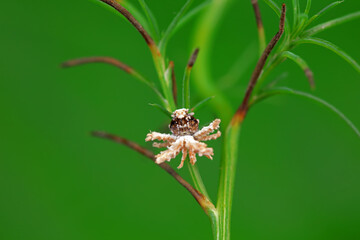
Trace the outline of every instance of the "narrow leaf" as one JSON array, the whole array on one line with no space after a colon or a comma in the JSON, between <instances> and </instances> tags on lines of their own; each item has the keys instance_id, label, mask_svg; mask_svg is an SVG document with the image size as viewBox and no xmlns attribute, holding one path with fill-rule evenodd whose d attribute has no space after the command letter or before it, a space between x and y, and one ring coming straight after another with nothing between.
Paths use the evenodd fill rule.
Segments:
<instances>
[{"instance_id":1,"label":"narrow leaf","mask_svg":"<svg viewBox=\"0 0 360 240\"><path fill-rule=\"evenodd\" d=\"M304 72L309 82L312 89L314 89L315 85L313 75L313 73L309 67L305 60L304 60L299 56L291 52L287 51L286 51L282 53L281 56L289 59L295 62Z\"/></svg>"},{"instance_id":2,"label":"narrow leaf","mask_svg":"<svg viewBox=\"0 0 360 240\"><path fill-rule=\"evenodd\" d=\"M156 108L162 112L163 113L170 118L173 118L171 117L172 113L171 113L163 107L161 105L157 104L153 104L149 103L149 105Z\"/></svg>"},{"instance_id":3,"label":"narrow leaf","mask_svg":"<svg viewBox=\"0 0 360 240\"><path fill-rule=\"evenodd\" d=\"M315 102L319 103L327 108L339 116L345 123L351 127L354 132L360 137L360 132L356 126L339 110L335 107L326 101L320 98L315 96L308 93L299 91L284 87L278 87L280 88L275 88L265 92L258 96L251 104L252 105L272 96L282 94L287 94L301 96L312 100Z\"/></svg>"},{"instance_id":4,"label":"narrow leaf","mask_svg":"<svg viewBox=\"0 0 360 240\"><path fill-rule=\"evenodd\" d=\"M293 16L294 18L293 23L293 27L295 30L298 23L299 23L299 19L300 9L299 0L292 0L293 10Z\"/></svg>"},{"instance_id":5,"label":"narrow leaf","mask_svg":"<svg viewBox=\"0 0 360 240\"><path fill-rule=\"evenodd\" d=\"M326 48L332 51L348 62L352 67L360 73L360 65L350 56L345 52L339 48L339 47L328 41L322 39L316 38L304 38L306 39L302 39L295 42L295 44L299 44L308 43L318 45Z\"/></svg>"},{"instance_id":6,"label":"narrow leaf","mask_svg":"<svg viewBox=\"0 0 360 240\"><path fill-rule=\"evenodd\" d=\"M163 37L160 42L159 47L161 51L164 51L169 40L173 34L173 31L177 25L181 18L183 16L190 6L192 4L193 0L187 0L185 4L174 18L168 27Z\"/></svg>"},{"instance_id":7,"label":"narrow leaf","mask_svg":"<svg viewBox=\"0 0 360 240\"><path fill-rule=\"evenodd\" d=\"M333 8L337 6L343 2L343 0L341 1L337 1L330 4L324 8L312 17L309 20L307 24L307 26L311 24L312 22L316 20L320 17L325 13Z\"/></svg>"},{"instance_id":8,"label":"narrow leaf","mask_svg":"<svg viewBox=\"0 0 360 240\"><path fill-rule=\"evenodd\" d=\"M139 0L139 3L143 10L150 25L151 30L153 38L155 38L156 41L158 41L160 37L160 33L157 21L154 15L151 10L146 3L145 0Z\"/></svg>"},{"instance_id":9,"label":"narrow leaf","mask_svg":"<svg viewBox=\"0 0 360 240\"><path fill-rule=\"evenodd\" d=\"M301 34L306 27L306 24L308 20L308 15L306 14L300 14L299 17L299 22L297 26L292 35L292 37L293 39L297 37L300 33Z\"/></svg>"},{"instance_id":10,"label":"narrow leaf","mask_svg":"<svg viewBox=\"0 0 360 240\"><path fill-rule=\"evenodd\" d=\"M212 100L215 96L211 96L211 97L206 98L198 103L192 108L191 107L191 112L195 112L196 111L203 107L208 101Z\"/></svg>"},{"instance_id":11,"label":"narrow leaf","mask_svg":"<svg viewBox=\"0 0 360 240\"><path fill-rule=\"evenodd\" d=\"M360 17L360 11L338 18L332 20L318 25L304 32L304 36L311 36L328 29L339 25L353 20Z\"/></svg>"}]
</instances>

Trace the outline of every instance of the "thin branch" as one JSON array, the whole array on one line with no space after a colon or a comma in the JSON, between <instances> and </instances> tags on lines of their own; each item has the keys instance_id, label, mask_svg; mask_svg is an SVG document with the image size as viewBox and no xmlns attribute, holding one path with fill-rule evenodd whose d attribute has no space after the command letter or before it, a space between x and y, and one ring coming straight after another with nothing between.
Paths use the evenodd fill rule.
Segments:
<instances>
[{"instance_id":1,"label":"thin branch","mask_svg":"<svg viewBox=\"0 0 360 240\"><path fill-rule=\"evenodd\" d=\"M117 2L114 0L99 0L109 5L115 9L119 12L126 18L127 18L130 23L136 28L143 37L149 46L154 46L155 44L153 40L143 27L133 16L130 12Z\"/></svg>"},{"instance_id":2,"label":"thin branch","mask_svg":"<svg viewBox=\"0 0 360 240\"><path fill-rule=\"evenodd\" d=\"M251 3L253 7L255 15L257 25L259 40L260 52L261 54L264 50L266 46L266 42L264 28L261 16L260 9L258 4L258 0L251 0Z\"/></svg>"},{"instance_id":3,"label":"thin branch","mask_svg":"<svg viewBox=\"0 0 360 240\"><path fill-rule=\"evenodd\" d=\"M109 57L88 57L84 58L81 58L67 61L61 64L61 66L65 68L77 66L85 64L94 63L104 63L112 65L119 68L120 69L131 75L137 79L141 82L144 83L152 89L159 97L162 102L165 102L165 100L161 93L160 93L156 87L153 82L150 81L138 72L129 66L123 63L116 59Z\"/></svg>"},{"instance_id":4,"label":"thin branch","mask_svg":"<svg viewBox=\"0 0 360 240\"><path fill-rule=\"evenodd\" d=\"M120 4L114 0L99 0L105 3L112 7L124 16L138 31L142 35L146 42L151 52L154 62L155 66L164 95L167 102L164 103L169 111L176 108L175 104L171 95L171 89L168 88L168 83L165 75L164 77L165 69L165 63L163 58L158 47L154 41L151 37L143 27L134 17L129 11Z\"/></svg>"},{"instance_id":5,"label":"thin branch","mask_svg":"<svg viewBox=\"0 0 360 240\"><path fill-rule=\"evenodd\" d=\"M264 51L259 60L252 75L243 100L242 103L235 114L233 119L233 123L237 123L242 121L246 115L248 109L249 101L250 98L253 90L257 82L269 55L281 37L284 31L285 18L286 12L286 7L284 3L282 6L282 10L280 19L279 30L276 34L272 39Z\"/></svg>"},{"instance_id":6,"label":"thin branch","mask_svg":"<svg viewBox=\"0 0 360 240\"><path fill-rule=\"evenodd\" d=\"M213 204L202 194L194 188L175 171L171 166L166 163L162 163L160 164L156 164L168 173L185 188L187 189L205 211L207 214L210 208L214 208ZM96 137L110 140L117 143L122 144L134 150L150 159L155 163L155 155L150 151L144 148L136 143L116 135L110 134L105 132L95 131L91 135Z\"/></svg>"},{"instance_id":7,"label":"thin branch","mask_svg":"<svg viewBox=\"0 0 360 240\"><path fill-rule=\"evenodd\" d=\"M61 66L65 68L70 67L91 63L104 63L112 65L121 69L130 74L133 72L133 69L125 64L116 59L109 57L104 57L98 56L100 57L90 57L75 59L64 62Z\"/></svg>"},{"instance_id":8,"label":"thin branch","mask_svg":"<svg viewBox=\"0 0 360 240\"><path fill-rule=\"evenodd\" d=\"M122 137L112 134L100 131L95 131L91 132L92 136L98 137L100 138L104 138L124 145L147 157L155 161L155 157L153 153L150 151L142 147L136 143L128 140Z\"/></svg>"},{"instance_id":9,"label":"thin branch","mask_svg":"<svg viewBox=\"0 0 360 240\"><path fill-rule=\"evenodd\" d=\"M172 91L175 104L177 107L177 88L176 77L174 67L174 62L172 61L169 62L169 67L171 68L171 72L172 86Z\"/></svg>"}]
</instances>

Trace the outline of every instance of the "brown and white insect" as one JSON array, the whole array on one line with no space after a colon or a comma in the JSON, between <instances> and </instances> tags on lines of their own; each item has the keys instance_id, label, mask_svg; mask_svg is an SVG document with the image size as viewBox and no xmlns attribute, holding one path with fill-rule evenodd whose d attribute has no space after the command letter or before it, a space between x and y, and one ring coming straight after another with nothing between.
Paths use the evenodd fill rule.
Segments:
<instances>
[{"instance_id":1,"label":"brown and white insect","mask_svg":"<svg viewBox=\"0 0 360 240\"><path fill-rule=\"evenodd\" d=\"M216 119L206 127L204 127L200 130L198 130L199 124L199 120L194 117L194 113L189 113L188 109L183 108L175 111L172 115L173 118L169 126L172 134L168 134L153 132L147 134L145 141L151 141L158 140L164 142L154 142L152 146L159 148L167 147L167 150L160 152L156 157L156 163L159 164L174 158L182 151L182 157L181 162L178 168L182 168L188 153L189 154L190 162L193 165L197 162L196 155L205 156L210 159L212 159L213 152L213 148L210 148L204 143L200 141L214 140L221 136L221 132L219 130L214 134L210 134L218 129L221 121L220 119Z\"/></svg>"}]
</instances>

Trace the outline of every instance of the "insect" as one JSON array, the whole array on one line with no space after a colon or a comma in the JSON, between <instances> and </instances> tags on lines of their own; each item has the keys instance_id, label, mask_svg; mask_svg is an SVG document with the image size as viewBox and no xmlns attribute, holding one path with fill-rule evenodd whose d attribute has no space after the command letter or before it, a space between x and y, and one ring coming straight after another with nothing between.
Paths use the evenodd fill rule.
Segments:
<instances>
[{"instance_id":1,"label":"insect","mask_svg":"<svg viewBox=\"0 0 360 240\"><path fill-rule=\"evenodd\" d=\"M172 134L168 134L155 132L151 132L147 134L145 141L152 141L157 140L163 142L154 142L152 147L162 148L166 147L167 149L156 155L156 163L160 164L166 161L169 161L177 156L182 151L182 158L178 169L182 168L187 155L189 155L190 162L193 166L197 161L196 154L200 156L205 156L210 159L212 159L213 152L213 148L209 148L203 141L214 140L221 136L221 132L217 131L215 134L211 134L220 127L221 119L216 119L207 126L199 130L199 120L194 117L194 113L189 113L189 109L183 108L181 109L175 110L171 116L172 120L169 126Z\"/></svg>"}]
</instances>

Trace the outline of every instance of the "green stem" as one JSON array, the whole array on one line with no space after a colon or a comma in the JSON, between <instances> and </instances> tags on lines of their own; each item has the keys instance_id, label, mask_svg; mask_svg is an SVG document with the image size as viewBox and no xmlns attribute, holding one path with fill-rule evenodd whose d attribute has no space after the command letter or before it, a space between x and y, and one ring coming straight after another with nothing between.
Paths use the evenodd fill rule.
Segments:
<instances>
[{"instance_id":1,"label":"green stem","mask_svg":"<svg viewBox=\"0 0 360 240\"><path fill-rule=\"evenodd\" d=\"M232 204L235 177L236 169L237 156L238 140L241 127L240 121L233 121L228 127L226 131L224 143L223 153L223 157L221 161L221 169L222 169L220 177L217 206L219 222L219 239L224 240L230 240L230 220Z\"/></svg>"},{"instance_id":2,"label":"green stem","mask_svg":"<svg viewBox=\"0 0 360 240\"><path fill-rule=\"evenodd\" d=\"M172 112L176 109L176 105L173 97L172 88L171 74L166 74L166 68L164 59L160 53L159 49L154 45L149 45L150 48L157 73L159 78L160 84L164 94L165 98L167 101L165 108L170 112Z\"/></svg>"},{"instance_id":3,"label":"green stem","mask_svg":"<svg viewBox=\"0 0 360 240\"><path fill-rule=\"evenodd\" d=\"M214 240L220 240L220 231L219 216L218 212L214 206L213 210L211 207L211 209L209 208L207 213L209 218L210 219L213 233L213 236Z\"/></svg>"},{"instance_id":4,"label":"green stem","mask_svg":"<svg viewBox=\"0 0 360 240\"><path fill-rule=\"evenodd\" d=\"M183 100L183 107L189 109L190 109L190 78L191 68L187 67L185 71L184 77L183 80L183 94L182 92Z\"/></svg>"},{"instance_id":5,"label":"green stem","mask_svg":"<svg viewBox=\"0 0 360 240\"><path fill-rule=\"evenodd\" d=\"M202 179L199 171L197 165L192 165L189 163L188 165L189 171L193 181L195 188L196 189L202 193L206 198L210 200L210 199L205 186Z\"/></svg>"},{"instance_id":6,"label":"green stem","mask_svg":"<svg viewBox=\"0 0 360 240\"><path fill-rule=\"evenodd\" d=\"M205 203L203 208L206 213L208 216L211 223L214 239L215 240L220 240L220 231L219 233L220 228L219 219L219 215L217 210L213 204L212 204L208 194L205 186L203 182L197 166L198 165L191 165L189 162L188 167L196 190L200 191L205 197Z\"/></svg>"}]
</instances>

